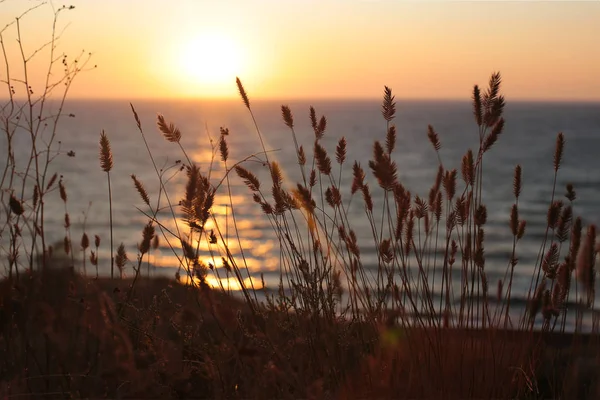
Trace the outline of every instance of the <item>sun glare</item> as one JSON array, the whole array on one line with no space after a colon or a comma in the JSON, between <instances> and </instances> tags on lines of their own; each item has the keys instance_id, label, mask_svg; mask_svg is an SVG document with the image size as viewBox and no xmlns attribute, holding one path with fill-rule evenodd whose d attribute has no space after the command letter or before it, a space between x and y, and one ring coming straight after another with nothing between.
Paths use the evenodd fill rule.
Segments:
<instances>
[{"instance_id":1,"label":"sun glare","mask_svg":"<svg viewBox=\"0 0 600 400\"><path fill-rule=\"evenodd\" d=\"M228 94L235 81L235 77L241 74L242 60L241 49L229 37L212 34L206 34L194 38L187 42L183 43L180 53L180 59L179 66L187 82L203 93L218 96Z\"/></svg>"}]
</instances>

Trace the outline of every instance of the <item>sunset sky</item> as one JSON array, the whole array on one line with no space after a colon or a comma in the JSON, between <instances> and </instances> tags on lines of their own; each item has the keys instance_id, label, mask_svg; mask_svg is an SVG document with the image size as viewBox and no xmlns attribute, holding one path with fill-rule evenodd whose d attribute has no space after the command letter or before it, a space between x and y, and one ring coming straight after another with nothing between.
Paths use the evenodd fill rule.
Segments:
<instances>
[{"instance_id":1,"label":"sunset sky","mask_svg":"<svg viewBox=\"0 0 600 400\"><path fill-rule=\"evenodd\" d=\"M61 15L59 25L66 28L58 47L72 57L84 49L93 53L91 64L98 67L79 76L70 97L104 98L236 97L235 76L239 75L253 98L379 98L384 85L391 86L399 98L466 98L475 82L485 85L491 72L500 70L504 79L504 93L512 99L575 100L600 100L600 1L576 2L473 1L469 2L380 0L255 0L73 0L67 3L62 0L53 5L72 4L77 8ZM23 17L21 29L26 50L31 51L50 38L53 9L46 5ZM0 26L4 26L29 7L39 3L34 0L0 0ZM13 27L3 33L13 73L18 76L19 64ZM43 78L41 63L31 62L33 79ZM1 68L0 79L5 79L5 70Z\"/></svg>"}]
</instances>

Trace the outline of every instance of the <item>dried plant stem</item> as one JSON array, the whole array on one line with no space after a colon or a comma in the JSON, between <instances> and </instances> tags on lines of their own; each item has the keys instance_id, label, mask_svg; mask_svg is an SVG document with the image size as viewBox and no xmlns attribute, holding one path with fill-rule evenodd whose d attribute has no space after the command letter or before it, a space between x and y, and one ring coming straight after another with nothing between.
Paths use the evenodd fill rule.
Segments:
<instances>
[{"instance_id":1,"label":"dried plant stem","mask_svg":"<svg viewBox=\"0 0 600 400\"><path fill-rule=\"evenodd\" d=\"M111 185L110 172L107 172L108 193L109 207L109 214L110 236L110 241L111 263L111 279L114 279L114 253L113 230L113 223L112 200L112 194Z\"/></svg>"},{"instance_id":2,"label":"dried plant stem","mask_svg":"<svg viewBox=\"0 0 600 400\"><path fill-rule=\"evenodd\" d=\"M231 191L231 187L228 174L226 174L227 180L227 187L229 198L232 219L236 236L238 243L241 243L241 239L238 227L235 213L235 209L233 203L233 197ZM252 279L248 268L247 267L248 266L244 250L242 246L240 246L240 252L243 262L246 267L247 274L251 287L255 302L258 304L257 292L254 286L254 283ZM224 162L226 171L228 171L227 164L226 160L222 162ZM234 263L234 268L238 269L237 264L238 263ZM240 281L240 285L243 285L243 281Z\"/></svg>"},{"instance_id":3,"label":"dried plant stem","mask_svg":"<svg viewBox=\"0 0 600 400\"><path fill-rule=\"evenodd\" d=\"M249 112L252 119L255 130L257 134L263 150L265 157L265 159L271 173L271 165L261 132L258 125L255 117L249 102L247 94L244 89L240 79L236 77L236 82L241 96L244 103Z\"/></svg>"},{"instance_id":4,"label":"dried plant stem","mask_svg":"<svg viewBox=\"0 0 600 400\"><path fill-rule=\"evenodd\" d=\"M132 103L130 103L131 110L134 115L138 129L140 133L151 161L157 177L159 180L161 194L164 193L172 218L175 223L176 233L173 235L180 238L181 234L175 213L168 192L165 187L163 181L162 176L157 166L153 155L146 139L145 134L141 126L141 122L135 109ZM165 228L159 224L161 231ZM163 237L167 238L166 237L163 230ZM156 218L151 218L154 220ZM170 246L170 242L168 241ZM157 208L158 211L158 205Z\"/></svg>"},{"instance_id":5,"label":"dried plant stem","mask_svg":"<svg viewBox=\"0 0 600 400\"><path fill-rule=\"evenodd\" d=\"M550 226L547 222L543 240L538 253L534 270L528 291L527 300L528 303L532 301L531 297L537 290L539 286L542 269L542 259L545 253L546 246L548 239L548 235L550 231ZM550 207L554 202L556 192L556 188L558 176L558 164L556 164L554 170L553 182L552 187L550 203ZM528 329L532 332L534 325L534 319L529 317L526 312L521 319L521 325L529 323ZM563 136L559 133L559 137ZM555 232L553 228L551 232Z\"/></svg>"}]
</instances>

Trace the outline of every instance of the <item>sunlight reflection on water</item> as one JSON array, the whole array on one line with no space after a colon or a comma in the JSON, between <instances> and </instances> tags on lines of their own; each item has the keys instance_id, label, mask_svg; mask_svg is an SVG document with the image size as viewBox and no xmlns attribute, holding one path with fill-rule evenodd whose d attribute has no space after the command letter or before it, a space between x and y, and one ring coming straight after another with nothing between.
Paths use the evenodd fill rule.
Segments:
<instances>
[{"instance_id":1,"label":"sunlight reflection on water","mask_svg":"<svg viewBox=\"0 0 600 400\"><path fill-rule=\"evenodd\" d=\"M171 217L161 219L164 228L174 233L179 232L198 252L200 262L208 267L206 281L210 286L234 290L242 290L239 281L223 267L223 256L244 274L279 270L278 245L269 222L260 213L260 207L256 204L248 201L251 196L244 196L248 189L240 183L236 175L232 172L228 179L224 179L225 169L216 167L219 157L214 150L207 148L204 143L199 143L191 157L200 168L203 174L209 174L212 185L216 186L222 184L215 196L210 218L205 224L203 234L191 230L183 215L178 211L176 223ZM188 262L183 257L182 245L175 235L168 235L168 244L163 244L163 252L154 255L155 266L159 268L170 268L179 264L183 270L181 276L187 280L192 279L186 272ZM184 199L186 187L185 182L176 184L175 199ZM249 285L254 284L254 288L263 286L255 278L251 280L246 276L243 283ZM217 243L210 243L208 236L212 231L217 238ZM171 254L174 250L178 256Z\"/></svg>"}]
</instances>

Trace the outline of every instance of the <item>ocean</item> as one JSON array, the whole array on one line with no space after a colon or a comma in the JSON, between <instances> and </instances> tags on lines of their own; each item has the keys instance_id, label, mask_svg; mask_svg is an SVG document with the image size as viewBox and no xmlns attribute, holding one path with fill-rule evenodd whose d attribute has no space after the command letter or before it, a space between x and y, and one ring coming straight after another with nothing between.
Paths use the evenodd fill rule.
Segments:
<instances>
[{"instance_id":1,"label":"ocean","mask_svg":"<svg viewBox=\"0 0 600 400\"><path fill-rule=\"evenodd\" d=\"M547 210L551 197L554 176L553 157L557 133L564 132L566 147L556 185L556 197L564 200L565 184L572 183L577 194L573 213L582 217L584 225L600 223L600 104L588 103L509 102L504 115L506 123L503 135L485 157L483 198L488 212L485 249L486 271L492 294L498 280L504 279L512 246L512 237L508 221L514 199L512 191L514 165L521 164L523 171L522 193L519 203L520 217L527 221L526 234L517 247L518 264L515 269L513 295L517 297L526 295L545 231ZM133 186L131 175L135 174L147 188L152 206L157 204L159 192L158 178L127 101L68 100L64 112L75 116L63 118L57 133L61 154L54 159L50 169L62 176L69 197L67 208L72 223L71 234L76 248L84 229L93 241L94 234L100 237L100 274L109 274L109 214L107 180L98 160L100 134L103 130L111 141L115 167L111 172L115 247L122 242L126 247L130 261L125 273L131 275L148 210ZM170 201L177 213L185 188L185 174L178 170L186 156L177 144L167 142L157 129L156 118L160 112L182 132L181 143L188 157L210 176L215 186L223 178L225 169L218 153L213 153L210 140L217 146L221 127L229 129L229 169L235 162L255 154L242 164L258 174L269 194L268 170L258 159L264 157L252 118L241 101L144 100L133 102L155 162L167 183ZM347 160L341 172L343 202L348 204L354 159L367 171L376 207L382 204L383 196L368 168L374 139L385 143L386 123L381 114L380 101L252 101L252 107L270 159L279 161L284 175L284 187L291 188L301 180L292 136L281 116L280 104L289 104L294 116L296 136L311 160L314 135L309 118L309 106L314 106L318 116L326 115L327 129L322 142L334 161L333 174L337 182L339 170L334 158L336 142L343 136L347 139ZM440 155L445 168L458 168L460 189L460 160L469 147L476 151L479 141L470 102L398 100L395 121L398 134L393 160L397 163L399 181L414 194L426 199L438 168L437 156L427 138L427 128L430 123L439 135L441 143ZM232 172L218 190L214 210L221 224L221 234L231 245L236 259L241 260L242 254L236 244L236 226L248 270L243 270L259 282L261 273L267 286L276 290L280 271L280 246L271 224L240 179ZM363 198L357 193L349 204L348 217L358 237L363 263L368 269L376 269L377 257L369 223L365 216ZM174 276L178 264L170 246L179 247L177 241L168 242L161 237L159 248L151 253L149 266L144 260L143 274ZM46 201L46 235L53 243L61 242L64 236L64 206L55 190ZM175 229L164 193L160 197L161 218L166 228ZM28 159L28 139L17 137L16 156L19 163ZM206 248L202 257L217 267L223 277L220 256L213 258ZM6 139L2 138L1 160L5 160ZM233 202L236 224L231 219Z\"/></svg>"}]
</instances>

